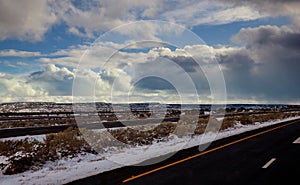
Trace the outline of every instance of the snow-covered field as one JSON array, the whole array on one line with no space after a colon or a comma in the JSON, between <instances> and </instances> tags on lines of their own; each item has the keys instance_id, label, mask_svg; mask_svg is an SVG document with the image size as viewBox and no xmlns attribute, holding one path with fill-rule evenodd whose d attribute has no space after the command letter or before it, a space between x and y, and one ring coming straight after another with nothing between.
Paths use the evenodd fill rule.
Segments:
<instances>
[{"instance_id":1,"label":"snow-covered field","mask_svg":"<svg viewBox=\"0 0 300 185\"><path fill-rule=\"evenodd\" d=\"M213 141L252 130L290 120L299 119L300 116L297 117L284 119L270 122L258 123L251 125L246 125L236 124L234 128L227 129L222 131L217 134L208 133L205 135L197 135L192 138L186 137L179 138L174 135L170 136L169 140L165 142L154 143L151 145L138 146L129 148L122 148L119 150L113 150L97 155L91 154L83 155L70 159L63 159L56 162L49 162L44 165L43 168L36 171L27 171L19 174L11 175L4 175L0 174L0 185L15 185L20 184L24 185L33 184L64 184L79 179L121 167L125 165L133 165L145 161L145 160L175 152L181 149L188 148L205 143L209 143ZM40 140L46 136L40 135L42 136L30 136L35 137ZM0 163L4 161L6 157L0 156ZM12 139L21 139L19 137Z\"/></svg>"}]
</instances>

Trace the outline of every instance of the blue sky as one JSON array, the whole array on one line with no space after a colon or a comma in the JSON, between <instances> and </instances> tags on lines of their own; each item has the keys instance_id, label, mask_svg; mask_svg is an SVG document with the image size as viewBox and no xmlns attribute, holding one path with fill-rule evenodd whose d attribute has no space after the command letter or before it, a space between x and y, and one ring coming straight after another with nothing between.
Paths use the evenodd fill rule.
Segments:
<instances>
[{"instance_id":1,"label":"blue sky","mask_svg":"<svg viewBox=\"0 0 300 185\"><path fill-rule=\"evenodd\" d=\"M219 102L238 103L299 103L300 88L295 86L300 66L297 62L300 58L298 52L300 31L298 1L249 1L245 0L215 1L118 1L93 0L87 1L48 1L28 0L20 2L16 0L0 0L0 102L23 101L49 101L70 102L76 94L84 101L84 97L91 96L98 101L112 101L111 95L114 90L116 102L128 98L128 94L133 93L129 101L151 101L159 99L165 102L178 102L178 94L174 90L187 88L186 78L191 79L192 85L197 92L197 102L209 103L217 99L219 94L225 94ZM189 91L180 92L183 102L194 102L195 94ZM224 81L226 88L212 87L216 79ZM150 75L154 76L148 80L139 79L144 75ZM156 80L155 75L171 79ZM91 92L74 92L76 88ZM175 83L172 87L163 81ZM282 80L281 86L275 83ZM136 88L134 84L143 84ZM218 67L219 71L211 70ZM212 75L214 72L221 75Z\"/></svg>"}]
</instances>

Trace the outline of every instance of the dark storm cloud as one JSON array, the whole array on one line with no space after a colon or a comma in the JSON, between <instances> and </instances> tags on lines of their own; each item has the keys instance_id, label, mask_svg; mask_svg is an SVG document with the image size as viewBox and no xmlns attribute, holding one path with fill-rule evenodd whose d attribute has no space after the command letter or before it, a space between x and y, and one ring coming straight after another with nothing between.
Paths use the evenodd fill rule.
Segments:
<instances>
[{"instance_id":1,"label":"dark storm cloud","mask_svg":"<svg viewBox=\"0 0 300 185\"><path fill-rule=\"evenodd\" d=\"M272 102L279 101L291 102L300 100L300 86L297 85L300 78L300 32L297 30L290 27L265 26L261 26L256 28L250 28L242 29L238 34L234 36L233 41L246 43L246 47L243 52L239 51L221 54L218 57L219 62L224 68L224 73L228 92L228 96L239 97L244 99L254 97L258 99Z\"/></svg>"},{"instance_id":2,"label":"dark storm cloud","mask_svg":"<svg viewBox=\"0 0 300 185\"><path fill-rule=\"evenodd\" d=\"M246 42L246 47L250 56L255 59L257 63L266 63L270 64L281 63L287 66L287 67L291 65L295 65L294 61L299 61L300 57L300 52L299 54L300 46L300 30L292 29L291 27L263 26L259 26L261 27L243 29L236 35L233 37L233 41L240 42Z\"/></svg>"},{"instance_id":3,"label":"dark storm cloud","mask_svg":"<svg viewBox=\"0 0 300 185\"><path fill-rule=\"evenodd\" d=\"M218 56L218 60L219 64L224 64L224 66L232 66L234 69L241 70L247 69L252 66L254 62L248 55L239 53L238 52L234 52L230 54L221 54Z\"/></svg>"},{"instance_id":4,"label":"dark storm cloud","mask_svg":"<svg viewBox=\"0 0 300 185\"><path fill-rule=\"evenodd\" d=\"M263 14L268 14L272 16L277 15L293 15L298 14L299 16L299 0L227 0L221 2L230 3L234 5L232 6L247 6L251 7L256 10Z\"/></svg>"},{"instance_id":5,"label":"dark storm cloud","mask_svg":"<svg viewBox=\"0 0 300 185\"><path fill-rule=\"evenodd\" d=\"M266 47L278 46L285 47L285 49L292 49L299 50L300 48L300 33L296 31L295 31L288 27L266 26L259 26L261 27L254 28L250 28L242 29L238 34L233 37L233 41L239 42L246 42L248 47L250 48L261 47L261 46Z\"/></svg>"},{"instance_id":6,"label":"dark storm cloud","mask_svg":"<svg viewBox=\"0 0 300 185\"><path fill-rule=\"evenodd\" d=\"M245 43L246 47L237 49L229 48L221 50L215 49L216 58L217 62L221 65L226 85L228 98L230 100L245 100L254 101L252 100L278 103L295 102L300 100L300 86L297 85L300 78L300 56L299 52L300 46L298 37L299 33L291 28L287 27L267 26L260 26L262 27L243 29L234 37L234 41ZM190 57L177 55L179 56L163 56L179 65L193 80L199 94L204 95L209 95L210 91L208 81L196 62ZM162 67L156 68L152 67L158 63L150 61L137 66L137 71L142 71L146 69L155 75L155 71L160 70L164 73L168 73L171 78L175 79L177 85L184 86L186 82L181 78L177 78L178 71L175 65L162 62ZM148 78L139 82L136 87L147 90L174 90L174 87L163 80L158 78Z\"/></svg>"},{"instance_id":7,"label":"dark storm cloud","mask_svg":"<svg viewBox=\"0 0 300 185\"><path fill-rule=\"evenodd\" d=\"M193 92L196 90L201 94L206 94L209 92L209 88L207 80L199 65L191 57L181 56L165 56L149 61L136 65L135 66L135 73L137 73L137 77L150 74L151 77L146 77L139 81L136 85L139 89L152 90L179 91L189 92ZM191 85L194 87L191 90Z\"/></svg>"},{"instance_id":8,"label":"dark storm cloud","mask_svg":"<svg viewBox=\"0 0 300 185\"><path fill-rule=\"evenodd\" d=\"M196 72L199 67L199 66L192 57L178 56L173 57L169 56L165 56L165 57L174 62L184 69L184 71L189 72Z\"/></svg>"},{"instance_id":9,"label":"dark storm cloud","mask_svg":"<svg viewBox=\"0 0 300 185\"><path fill-rule=\"evenodd\" d=\"M217 55L217 59L219 63L222 67L228 95L236 98L241 97L248 97L253 95L253 90L251 90L255 85L255 81L256 81L255 77L252 72L254 68L255 64L255 62L246 54L242 54L238 52L232 52L230 53Z\"/></svg>"},{"instance_id":10,"label":"dark storm cloud","mask_svg":"<svg viewBox=\"0 0 300 185\"><path fill-rule=\"evenodd\" d=\"M300 86L296 84L298 84L298 80L300 77L299 73L300 69L300 64L295 59L291 61L291 57L285 61L274 61L268 61L264 63L255 63L253 60L246 56L242 56L238 53L231 53L228 55L219 57L220 63L224 67L223 71L226 84L227 91L229 99L252 99L266 101L293 101L300 100ZM300 62L300 57L296 57L297 58Z\"/></svg>"},{"instance_id":11,"label":"dark storm cloud","mask_svg":"<svg viewBox=\"0 0 300 185\"><path fill-rule=\"evenodd\" d=\"M158 77L146 77L148 78L144 78L135 84L135 87L140 89L157 90L175 90L175 88L167 81Z\"/></svg>"},{"instance_id":12,"label":"dark storm cloud","mask_svg":"<svg viewBox=\"0 0 300 185\"><path fill-rule=\"evenodd\" d=\"M223 66L223 71L225 74L225 80L231 84L234 84L239 90L239 92L247 92L247 86L252 85L253 76L252 75L253 66L255 66L255 64L253 60L248 56L244 54L236 53L229 53L231 54L217 56L219 57L218 58L219 64Z\"/></svg>"}]
</instances>

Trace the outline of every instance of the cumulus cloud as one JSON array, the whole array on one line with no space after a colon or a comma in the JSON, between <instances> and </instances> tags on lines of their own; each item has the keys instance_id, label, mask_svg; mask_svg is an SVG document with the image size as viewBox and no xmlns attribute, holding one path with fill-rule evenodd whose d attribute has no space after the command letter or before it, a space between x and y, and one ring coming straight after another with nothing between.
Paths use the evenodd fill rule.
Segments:
<instances>
[{"instance_id":1,"label":"cumulus cloud","mask_svg":"<svg viewBox=\"0 0 300 185\"><path fill-rule=\"evenodd\" d=\"M293 38L290 34L295 33L284 27L262 27L260 28L243 30L235 36L235 40L246 43L245 47L225 47L215 48L211 46L197 45L191 45L181 49L170 50L169 48L161 47L154 48L146 52L132 53L123 51L116 55L111 60L109 65L99 66L95 71L89 67L77 68L67 67L58 67L57 65L47 64L43 70L14 77L4 74L1 75L1 95L10 97L15 96L36 96L59 97L66 97L66 101L70 100L68 97L75 93L80 99L80 96L95 96L96 100L109 102L113 100L125 102L128 100L128 92L130 101L152 100L156 97L166 101L174 102L169 97L178 97L178 93L181 97L187 97L186 102L191 102L194 97L192 92L188 91L190 87L187 82L189 78L192 79L199 97L204 102L209 102L211 93L206 74L201 70L210 64L207 58L215 60L220 66L224 75L227 91L228 98L230 102L236 102L241 100L251 102L295 102L299 101L300 88L297 84L300 68L299 62L300 56L296 53L297 44L291 41L291 46L282 46L284 40L288 44L288 40L280 37ZM260 38L264 29L269 29L268 31L270 38L261 42L252 39L248 40L248 36L252 38ZM206 62L200 63L201 67L194 60L192 53L199 55L195 58L204 57ZM265 48L264 52L258 52L255 50ZM68 51L63 51L59 54L68 54ZM181 95L179 89L185 89ZM211 69L210 73L214 74L215 70ZM19 90L24 88L26 91Z\"/></svg>"},{"instance_id":2,"label":"cumulus cloud","mask_svg":"<svg viewBox=\"0 0 300 185\"><path fill-rule=\"evenodd\" d=\"M0 28L1 26L0 35L0 40L11 38L15 39L16 38L21 40L32 41L38 41L42 40L44 35L48 30L57 20L57 18L50 5L49 4L50 1L30 0L26 1L10 0L0 0Z\"/></svg>"},{"instance_id":3,"label":"cumulus cloud","mask_svg":"<svg viewBox=\"0 0 300 185\"><path fill-rule=\"evenodd\" d=\"M29 41L38 41L42 40L45 33L55 24L67 24L66 32L82 37L88 37L92 38L96 36L118 26L140 20L156 19L174 22L190 27L201 24L224 24L237 21L244 21L253 20L266 17L283 16L288 16L292 18L297 25L299 21L299 1L292 0L286 1L258 1L243 0L241 1L232 0L226 1L213 0L215 1L200 1L195 0L185 1L180 0L172 1L165 0L161 1L157 0L151 1L138 1L134 0L130 1L100 0L81 1L53 0L42 1L36 0L30 0L25 2L21 2L14 0L0 0L0 25L2 29L0 31L0 40L12 38ZM143 28L145 38L157 38L155 36L162 28L145 24ZM135 28L131 30L124 30L123 34L134 36L135 34L134 30L140 28Z\"/></svg>"},{"instance_id":4,"label":"cumulus cloud","mask_svg":"<svg viewBox=\"0 0 300 185\"><path fill-rule=\"evenodd\" d=\"M53 64L49 64L44 66L42 70L29 73L25 73L18 75L13 75L4 73L0 73L0 101L4 102L15 101L45 101L68 102L72 102L72 91L74 78L80 79L81 84L85 84L95 85L104 89L105 82L98 79L98 81L93 81L93 79L96 79L99 74L91 70L87 70L83 73L79 74L76 74L76 70L65 68L67 67L59 67Z\"/></svg>"},{"instance_id":5,"label":"cumulus cloud","mask_svg":"<svg viewBox=\"0 0 300 185\"><path fill-rule=\"evenodd\" d=\"M286 16L298 15L300 14L299 9L300 2L296 0L284 0L286 1L278 0L267 0L263 1L257 0L230 0L226 2L228 2L233 4L233 6L248 6L253 8L261 13L266 14L273 16L277 15Z\"/></svg>"},{"instance_id":6,"label":"cumulus cloud","mask_svg":"<svg viewBox=\"0 0 300 185\"><path fill-rule=\"evenodd\" d=\"M109 1L103 0L105 1L86 1L81 3L73 1L58 1L56 4L56 9L59 9L58 14L61 19L70 27L69 31L74 34L79 36L94 37L96 32L97 33L106 31L123 24L128 23L135 21L141 18L152 18L157 15L158 10L163 8L163 1Z\"/></svg>"},{"instance_id":7,"label":"cumulus cloud","mask_svg":"<svg viewBox=\"0 0 300 185\"><path fill-rule=\"evenodd\" d=\"M299 32L292 27L262 26L255 28L245 28L233 37L233 41L246 44L241 47L223 47L217 48L205 45L188 45L183 48L172 50L165 46L155 47L150 50L142 50L138 52L132 52L124 50L118 50L104 66L104 55L96 49L102 47L101 43L97 43L95 47L90 50L83 60L83 64L89 64L83 68L75 69L75 63L61 63L69 57L78 60L88 47L83 45L55 52L48 56L49 63L43 70L17 77L13 81L11 75L1 74L1 87L5 90L0 91L4 97L20 96L20 89L25 89L25 96L45 96L49 97L60 96L70 97L74 91L74 78L79 85L75 92L81 96L96 96L98 101L111 101L112 90L118 101L127 100L129 91L133 88L135 92L133 96L135 100L151 99L150 96L164 97L166 100L177 96L175 92L179 89L191 89L187 83L186 73L192 79L201 100L210 101L210 88L205 74L200 70L213 60L217 61L223 71L226 83L229 101L235 101L240 100L272 102L295 102L299 101L300 88L297 84L298 74L300 69L299 60ZM115 43L109 43L109 50L125 46ZM184 91L184 97L195 98L190 91ZM139 82L139 78L149 75L163 78L147 78ZM193 59L201 59L200 67ZM68 66L68 68L50 64L55 63ZM100 69L91 70L96 67ZM15 84L9 86L10 82ZM215 69L209 72L214 73ZM167 80L167 83L162 80Z\"/></svg>"},{"instance_id":8,"label":"cumulus cloud","mask_svg":"<svg viewBox=\"0 0 300 185\"><path fill-rule=\"evenodd\" d=\"M224 24L237 21L242 21L253 20L269 16L271 14L266 14L255 7L248 4L239 4L234 2L218 1L196 1L198 0L184 1L178 0L170 2L170 1L156 1L124 1L120 2L110 1L90 1L83 3L73 3L70 1L64 1L57 3L56 9L59 9L59 16L69 27L69 32L79 36L93 37L95 34L107 31L118 26L140 20L159 19L159 20L175 22L190 27L201 24ZM143 28L135 28L131 30L124 30L123 34L134 36L136 34L132 33L136 29L143 29L148 39L150 35L150 33L153 38L159 29L152 25L150 27L145 24Z\"/></svg>"},{"instance_id":9,"label":"cumulus cloud","mask_svg":"<svg viewBox=\"0 0 300 185\"><path fill-rule=\"evenodd\" d=\"M42 58L48 60L48 67L43 70L30 74L30 83L36 83L45 88L49 92L49 96L60 95L70 95L70 90L74 88L76 96L96 96L101 100L109 101L113 92L114 95L120 98L126 96L130 90L134 89L140 93L135 92L135 97L139 100L147 94L157 94L158 91L167 98L174 94L174 87L178 90L184 91L183 95L186 97L194 90L201 92L207 98L209 90L205 76L198 65L187 51L192 51L202 56L208 56L208 51L212 47L202 46L190 46L183 49L177 49L173 51L165 47L155 47L149 51L145 50L138 52L132 52L124 50L120 50L108 59L109 53L104 56L99 48L103 46L99 43L93 48L89 49L85 55L82 55L86 48L85 46L75 47L66 50L62 50L51 54L46 58ZM160 78L166 80L174 86L166 86ZM193 80L197 82L192 89L188 81ZM55 63L62 65L69 66L70 69L56 66L52 64ZM80 65L75 66L75 57L78 61L82 56ZM112 47L121 46L113 43L107 43ZM74 62L69 62L65 59L73 57ZM147 81L147 76L151 76L158 77L158 79L149 78ZM135 86L141 80L140 84L137 89ZM71 83L75 81L75 86ZM202 48L199 50L194 48ZM141 95L138 99L137 95ZM149 92L150 89L154 92Z\"/></svg>"},{"instance_id":10,"label":"cumulus cloud","mask_svg":"<svg viewBox=\"0 0 300 185\"><path fill-rule=\"evenodd\" d=\"M300 44L295 37L297 33L287 28L283 27L280 28L267 26L254 29L243 30L236 36L241 42L245 42L247 46L237 49L224 48L216 52L217 60L222 67L226 84L228 99L242 99L252 101L279 103L292 103L299 102L300 87L296 85L299 78L300 65L299 62L300 58L299 49ZM263 34L267 30L268 30L268 34Z\"/></svg>"},{"instance_id":11,"label":"cumulus cloud","mask_svg":"<svg viewBox=\"0 0 300 185\"><path fill-rule=\"evenodd\" d=\"M0 78L0 90L1 97L23 97L42 96L46 96L48 92L43 89L38 87L34 87L32 84L28 84L23 75L18 76L1 73Z\"/></svg>"},{"instance_id":12,"label":"cumulus cloud","mask_svg":"<svg viewBox=\"0 0 300 185\"><path fill-rule=\"evenodd\" d=\"M261 26L254 28L242 28L239 33L235 35L232 39L235 42L244 42L246 43L248 48L251 49L257 48L262 49L266 49L260 47L265 47L280 46L288 50L299 50L300 44L300 31L298 30L292 29L291 27L283 26L282 27L266 25L267 26Z\"/></svg>"},{"instance_id":13,"label":"cumulus cloud","mask_svg":"<svg viewBox=\"0 0 300 185\"><path fill-rule=\"evenodd\" d=\"M244 46L234 47L224 46L218 48L206 45L186 45L185 47L172 50L166 46L161 46L155 47L151 45L152 49L135 52L117 49L126 47L126 45L111 42L106 44L99 42L93 48L83 45L70 47L69 49L61 50L41 59L48 63L50 67L41 72L31 75L32 84L34 81L50 95L71 95L73 79L77 77L78 83L85 86L82 88L78 88L78 95L96 95L100 100L111 101L111 90L121 99L125 97L129 90L134 88L137 78L150 74L156 75L165 74L162 76L173 80L171 86L165 83L161 79L150 78L141 81L136 89L135 98L140 100L146 94L151 94L155 96L159 93L167 98L167 94L174 95L174 87L179 85L182 88L186 88L186 79L181 73L187 73L194 82L199 95L203 99L209 101L210 89L207 79L206 73L214 74L216 71L208 67L212 60L218 63L223 72L227 88L228 97L231 101L235 101L243 99L250 101L268 101L272 102L277 101L294 102L299 100L298 95L300 91L297 85L298 73L300 69L298 62L300 58L298 41L299 35L298 31L292 27L282 26L262 26L255 28L247 28L241 29L239 33L234 36L232 40L239 43L244 43ZM62 69L52 64L68 66L70 67ZM79 68L76 67L80 58L82 59ZM117 51L114 55L108 56L111 51ZM94 91L96 85L96 94L89 94ZM200 61L200 66L195 60ZM137 44L134 48L139 48ZM185 92L187 97L189 92ZM78 74L75 70L79 70ZM166 60L170 61L168 64Z\"/></svg>"},{"instance_id":14,"label":"cumulus cloud","mask_svg":"<svg viewBox=\"0 0 300 185\"><path fill-rule=\"evenodd\" d=\"M27 82L30 84L35 84L35 85L47 90L49 96L56 96L71 95L72 89L73 76L74 76L73 72L64 67L60 68L52 64L48 64L44 69L44 70L31 73L28 77Z\"/></svg>"},{"instance_id":15,"label":"cumulus cloud","mask_svg":"<svg viewBox=\"0 0 300 185\"><path fill-rule=\"evenodd\" d=\"M169 11L167 11L162 15L168 20L172 20L179 23L184 24L189 27L202 24L224 24L232 22L253 20L265 17L265 15L252 8L248 6L243 5L239 6L238 5L234 6L232 4L225 1L200 1L202 2L196 1L182 1L177 4L177 8L175 8Z\"/></svg>"},{"instance_id":16,"label":"cumulus cloud","mask_svg":"<svg viewBox=\"0 0 300 185\"><path fill-rule=\"evenodd\" d=\"M234 38L246 43L245 47L226 47L216 48L209 46L196 45L186 46L185 48L172 51L170 49L161 47L149 51L152 55L158 58L163 57L173 62L171 66L164 63L155 63L156 60L150 60L136 65L135 71L142 71L148 69L145 73L159 74L160 71L172 76L176 85L185 86L185 78L178 76L179 72L178 67L184 70L194 80L198 93L204 95L203 100L211 93L207 77L201 70L206 67L210 63L201 63L200 70L198 64L192 59L201 57L208 58L208 53L210 54L210 58L219 63L224 75L227 91L229 101L257 102L299 102L300 87L296 85L299 78L300 67L299 62L300 58L297 39L296 38L297 32L293 31L286 27L275 27L266 26L253 29L251 28L243 30ZM140 88L165 91L174 89L175 88L157 79L151 78L141 82ZM267 30L268 36L262 34ZM213 73L214 69L209 72ZM192 55L193 53L199 56ZM248 41L248 37L251 37Z\"/></svg>"}]
</instances>

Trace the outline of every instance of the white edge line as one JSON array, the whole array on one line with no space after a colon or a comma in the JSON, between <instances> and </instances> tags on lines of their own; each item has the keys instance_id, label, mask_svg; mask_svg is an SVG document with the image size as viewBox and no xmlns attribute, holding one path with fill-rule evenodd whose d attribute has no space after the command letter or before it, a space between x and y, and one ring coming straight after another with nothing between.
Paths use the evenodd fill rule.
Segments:
<instances>
[{"instance_id":1,"label":"white edge line","mask_svg":"<svg viewBox=\"0 0 300 185\"><path fill-rule=\"evenodd\" d=\"M276 160L276 158L272 158L270 161L265 164L262 168L266 169L267 168Z\"/></svg>"}]
</instances>

